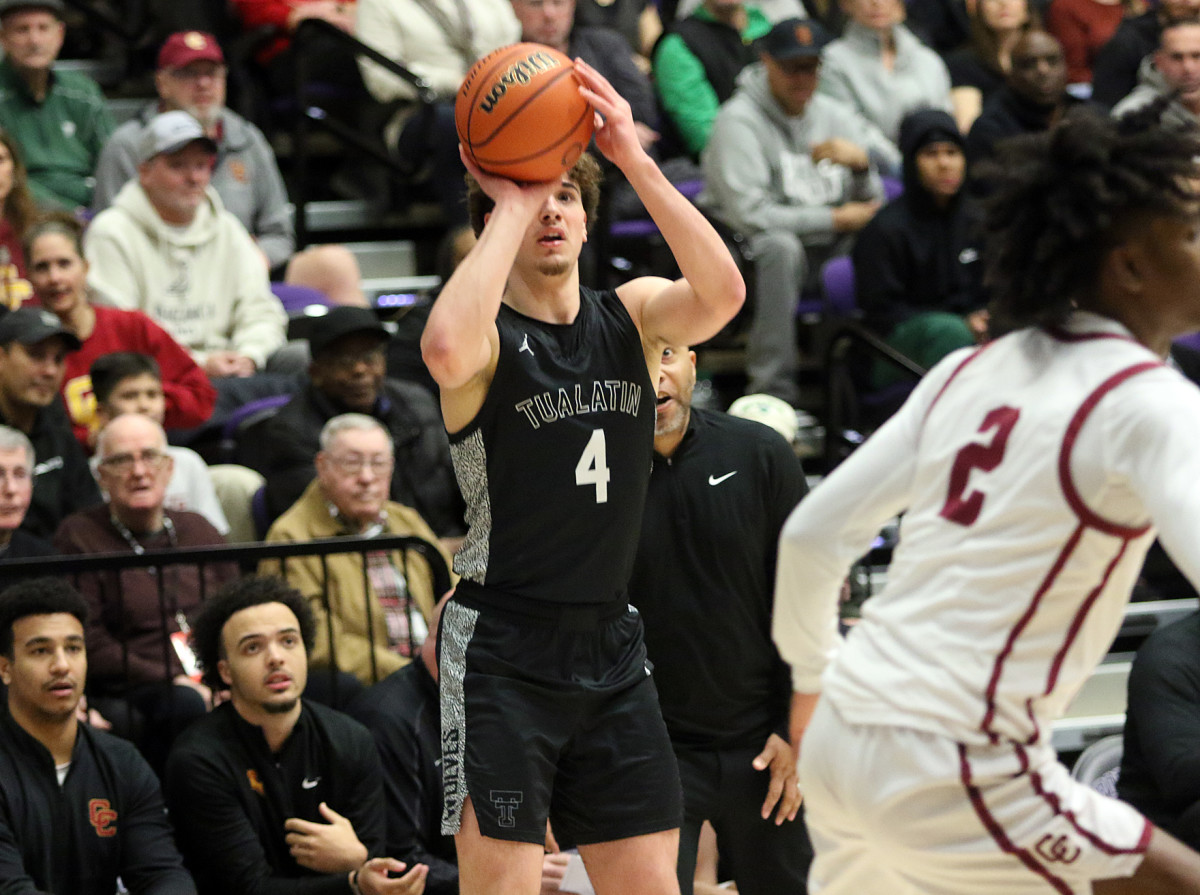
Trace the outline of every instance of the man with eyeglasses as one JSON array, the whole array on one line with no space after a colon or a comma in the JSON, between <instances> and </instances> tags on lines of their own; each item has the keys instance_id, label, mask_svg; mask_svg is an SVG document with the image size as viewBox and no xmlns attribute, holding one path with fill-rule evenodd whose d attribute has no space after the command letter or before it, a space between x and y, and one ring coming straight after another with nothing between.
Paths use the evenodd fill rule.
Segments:
<instances>
[{"instance_id":1,"label":"man with eyeglasses","mask_svg":"<svg viewBox=\"0 0 1200 895\"><path fill-rule=\"evenodd\" d=\"M289 558L281 570L278 562L264 563L263 573L280 573L310 601L318 633L308 659L315 668L330 666L330 626L337 669L352 673L367 686L408 664L426 640L429 622L437 599L428 563L414 551L404 553L372 552ZM335 416L320 431L321 450L316 457L316 476L299 500L271 526L266 542L302 541L342 536L416 535L436 544L436 536L416 510L388 499L394 464L392 439L377 419L357 412ZM443 551L443 559L450 565L449 555ZM313 684L327 676L316 675Z\"/></svg>"},{"instance_id":2,"label":"man with eyeglasses","mask_svg":"<svg viewBox=\"0 0 1200 895\"><path fill-rule=\"evenodd\" d=\"M320 448L321 427L337 415L349 412L365 414L377 420L390 435L395 447L395 468L388 494L392 500L416 510L449 549L455 549L466 529L463 520L464 504L453 473L448 441L435 400L421 385L385 378L388 332L372 310L339 306L319 320L309 340L312 356L307 384L274 416L249 430L241 440L245 449L240 461L262 473L267 480L266 499L268 513L273 520L299 499L315 475L314 458Z\"/></svg>"},{"instance_id":3,"label":"man with eyeglasses","mask_svg":"<svg viewBox=\"0 0 1200 895\"><path fill-rule=\"evenodd\" d=\"M0 124L20 147L29 176L29 187L39 205L68 209L86 208L91 202L96 162L115 125L99 86L83 73L54 69L65 35L63 0L0 0L0 49L4 50L0 67Z\"/></svg>"},{"instance_id":4,"label":"man with eyeglasses","mask_svg":"<svg viewBox=\"0 0 1200 895\"><path fill-rule=\"evenodd\" d=\"M32 444L23 433L8 426L0 426L0 561L51 555L55 553L50 544L19 529L29 507L32 496L35 456Z\"/></svg>"},{"instance_id":5,"label":"man with eyeglasses","mask_svg":"<svg viewBox=\"0 0 1200 895\"><path fill-rule=\"evenodd\" d=\"M150 101L138 116L117 128L104 147L97 164L92 209L98 213L113 203L119 190L137 174L139 140L143 129L156 114L179 109L192 115L217 146L217 158L210 183L226 207L250 233L274 279L320 289L338 304L365 304L359 267L352 253L342 245L312 246L297 254L285 184L269 142L258 127L226 106L227 64L221 48L212 34L198 31L182 31L171 34L159 50L155 75L157 99Z\"/></svg>"},{"instance_id":6,"label":"man with eyeglasses","mask_svg":"<svg viewBox=\"0 0 1200 895\"><path fill-rule=\"evenodd\" d=\"M231 563L213 563L203 566L183 565L81 574L78 587L89 604L90 615L87 632L95 706L122 734L136 740L153 767L160 771L173 736L188 722L211 707L211 692L201 683L187 642L188 619L204 599L238 574ZM115 417L101 432L97 445L98 479L109 502L67 517L55 534L54 545L64 555L112 553L142 554L149 550L224 545L222 535L200 514L163 508L173 466L162 427L144 414L128 413Z\"/></svg>"},{"instance_id":7,"label":"man with eyeglasses","mask_svg":"<svg viewBox=\"0 0 1200 895\"><path fill-rule=\"evenodd\" d=\"M79 339L63 326L59 318L44 309L27 307L0 316L0 425L7 425L25 434L33 445L36 462L32 469L33 481L32 499L21 528L36 537L49 538L63 519L71 513L101 503L100 494L59 397L67 353L80 348Z\"/></svg>"}]
</instances>

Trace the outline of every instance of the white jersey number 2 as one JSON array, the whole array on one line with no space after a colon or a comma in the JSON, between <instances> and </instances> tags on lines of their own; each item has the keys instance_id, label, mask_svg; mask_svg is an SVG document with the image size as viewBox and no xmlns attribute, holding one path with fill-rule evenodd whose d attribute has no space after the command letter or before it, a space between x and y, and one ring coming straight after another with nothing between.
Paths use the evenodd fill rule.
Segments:
<instances>
[{"instance_id":1,"label":"white jersey number 2","mask_svg":"<svg viewBox=\"0 0 1200 895\"><path fill-rule=\"evenodd\" d=\"M603 429L595 429L592 434L581 455L575 469L575 478L577 486L594 486L596 493L596 503L606 503L608 495L608 484L611 478L611 474L607 464L605 434Z\"/></svg>"}]
</instances>

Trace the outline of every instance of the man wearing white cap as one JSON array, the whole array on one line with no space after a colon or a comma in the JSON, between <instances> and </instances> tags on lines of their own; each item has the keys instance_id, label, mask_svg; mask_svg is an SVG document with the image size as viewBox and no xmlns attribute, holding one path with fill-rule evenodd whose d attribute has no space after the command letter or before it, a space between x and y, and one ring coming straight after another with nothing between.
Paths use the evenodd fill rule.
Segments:
<instances>
[{"instance_id":1,"label":"man wearing white cap","mask_svg":"<svg viewBox=\"0 0 1200 895\"><path fill-rule=\"evenodd\" d=\"M111 207L94 218L85 242L90 284L119 307L140 309L154 318L191 352L211 377L248 376L262 369L268 356L285 343L286 314L270 289L267 273L249 232L225 208L210 183L217 147L195 118L178 109L155 116L142 131L138 154L138 178L122 187Z\"/></svg>"},{"instance_id":2,"label":"man wearing white cap","mask_svg":"<svg viewBox=\"0 0 1200 895\"><path fill-rule=\"evenodd\" d=\"M648 656L653 663L661 708L678 762L684 797L684 822L680 832L678 873L682 895L692 895L700 825L708 819L716 830L722 863L728 863L741 895L802 893L812 851L799 812L794 752L787 738L791 695L788 670L770 639L773 584L778 537L785 519L807 490L802 470L788 442L766 425L690 406L696 378L695 353L680 345L664 349L657 386L654 455L638 550L629 586L630 599L642 615Z\"/></svg>"},{"instance_id":3,"label":"man wearing white cap","mask_svg":"<svg viewBox=\"0 0 1200 895\"><path fill-rule=\"evenodd\" d=\"M98 162L92 208L98 213L112 204L120 188L137 174L139 141L145 125L158 113L180 109L194 116L219 148L211 182L227 209L248 229L274 279L319 289L339 304L366 304L361 288L361 273L354 255L343 245L310 246L298 254L285 185L273 152L264 134L252 123L226 107L227 65L222 50L213 34L194 30L171 33L158 52L155 82L158 97L148 103L137 117L119 126L104 147Z\"/></svg>"}]
</instances>

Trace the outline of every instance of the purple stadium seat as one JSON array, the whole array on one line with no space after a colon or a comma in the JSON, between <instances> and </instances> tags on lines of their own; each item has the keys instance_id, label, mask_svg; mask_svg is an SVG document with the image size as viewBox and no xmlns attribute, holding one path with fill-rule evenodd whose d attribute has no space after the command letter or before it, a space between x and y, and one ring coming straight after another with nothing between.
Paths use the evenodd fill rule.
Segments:
<instances>
[{"instance_id":1,"label":"purple stadium seat","mask_svg":"<svg viewBox=\"0 0 1200 895\"><path fill-rule=\"evenodd\" d=\"M280 301L284 309L289 315L303 312L305 308L313 305L332 307L334 303L326 294L319 290L309 287L278 282L271 282L272 291Z\"/></svg>"}]
</instances>

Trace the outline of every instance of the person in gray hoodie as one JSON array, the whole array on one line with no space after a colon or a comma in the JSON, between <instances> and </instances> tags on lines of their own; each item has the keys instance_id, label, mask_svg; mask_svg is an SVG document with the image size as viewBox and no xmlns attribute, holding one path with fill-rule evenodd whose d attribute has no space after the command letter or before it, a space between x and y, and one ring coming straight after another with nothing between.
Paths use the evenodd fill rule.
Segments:
<instances>
[{"instance_id":1,"label":"person in gray hoodie","mask_svg":"<svg viewBox=\"0 0 1200 895\"><path fill-rule=\"evenodd\" d=\"M1165 24L1161 32L1158 49L1144 60L1139 71L1138 86L1113 108L1113 116L1120 117L1166 96L1171 97L1163 113L1163 122L1192 127L1200 126L1200 19L1194 16Z\"/></svg>"},{"instance_id":2,"label":"person in gray hoodie","mask_svg":"<svg viewBox=\"0 0 1200 895\"><path fill-rule=\"evenodd\" d=\"M817 93L822 50L831 38L818 23L790 18L776 25L756 45L761 60L741 71L736 92L720 110L702 160L707 185L700 201L716 218L747 236L756 264L754 307L747 351L748 393L768 393L794 404L799 394L795 378L798 356L794 311L801 291L828 258L849 251L850 238L869 221L878 208L884 193L880 172L891 174L900 170L900 152L878 129L841 102Z\"/></svg>"},{"instance_id":3,"label":"person in gray hoodie","mask_svg":"<svg viewBox=\"0 0 1200 895\"><path fill-rule=\"evenodd\" d=\"M145 311L181 343L212 378L249 376L263 369L268 356L284 344L287 318L279 301L271 292L265 266L248 232L225 208L210 182L217 147L191 115L179 110L157 115L145 128L139 148L139 177L122 187L111 207L94 218L83 246L90 266L89 284L118 307Z\"/></svg>"}]
</instances>

